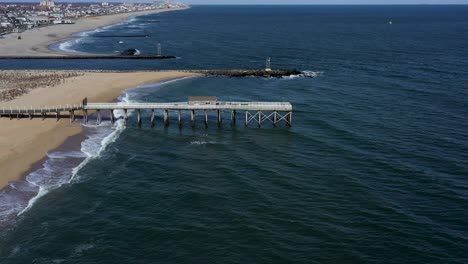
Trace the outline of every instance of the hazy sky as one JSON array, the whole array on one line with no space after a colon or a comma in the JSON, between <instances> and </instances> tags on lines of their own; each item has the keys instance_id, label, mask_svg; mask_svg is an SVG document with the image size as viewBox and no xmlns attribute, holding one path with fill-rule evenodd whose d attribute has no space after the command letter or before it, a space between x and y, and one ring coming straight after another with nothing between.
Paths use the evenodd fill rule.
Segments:
<instances>
[{"instance_id":1,"label":"hazy sky","mask_svg":"<svg viewBox=\"0 0 468 264\"><path fill-rule=\"evenodd\" d=\"M468 4L468 0L186 0L182 2L193 4L253 4Z\"/></svg>"}]
</instances>

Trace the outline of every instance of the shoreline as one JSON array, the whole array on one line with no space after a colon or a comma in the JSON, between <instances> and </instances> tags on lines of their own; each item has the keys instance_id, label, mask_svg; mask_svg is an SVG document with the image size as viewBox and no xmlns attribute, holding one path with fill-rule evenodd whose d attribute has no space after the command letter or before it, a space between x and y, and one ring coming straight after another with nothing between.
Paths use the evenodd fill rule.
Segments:
<instances>
[{"instance_id":1,"label":"shoreline","mask_svg":"<svg viewBox=\"0 0 468 264\"><path fill-rule=\"evenodd\" d=\"M21 180L34 169L36 163L47 157L47 153L59 147L70 137L82 133L83 129L80 119L71 124L67 118L58 121L50 119L43 120L33 119L10 120L6 118L0 118L0 166L2 170L0 177L0 190L7 187L9 183ZM105 102L114 101L126 91L142 85L167 81L200 75L194 73L177 71L112 72L78 71L84 75L71 78L56 86L44 88L35 89L10 101L1 103L2 107L8 107L17 105L34 106L69 104L78 104L83 97L88 97L90 101L101 101ZM51 93L55 94L53 98L47 95ZM37 71L24 71L28 72L39 72Z\"/></svg>"},{"instance_id":2,"label":"shoreline","mask_svg":"<svg viewBox=\"0 0 468 264\"><path fill-rule=\"evenodd\" d=\"M12 33L5 35L0 40L0 56L62 56L66 55L77 54L77 52L70 53L53 49L50 46L66 41L78 38L80 37L73 34L90 31L124 22L133 17L166 12L186 10L191 7L186 8L158 9L141 11L108 15L92 17L86 17L78 19L75 24L67 25L60 24L37 28L30 29L20 33ZM16 39L18 35L22 36L21 40Z\"/></svg>"},{"instance_id":3,"label":"shoreline","mask_svg":"<svg viewBox=\"0 0 468 264\"><path fill-rule=\"evenodd\" d=\"M107 145L115 140L125 128L121 119L113 126L106 124L98 126L82 124L79 118L72 125L68 119L62 119L58 121L50 119L41 120L37 118L32 120L25 118L20 120L5 118L0 118L0 167L2 171L0 175L0 230L9 226L15 222L19 216L33 206L35 202L50 191L72 181L75 177L78 171L94 158L100 155ZM87 97L92 101L112 102L118 100L128 91L150 84L165 83L182 79L201 76L200 74L176 71L107 72L80 71L83 75L71 78L56 86L35 89L11 101L0 103L5 106L18 104L25 105L55 105L60 101L72 104L71 98L82 98ZM48 93L55 93L54 99L49 97ZM27 71L31 72L45 72L43 71Z\"/></svg>"}]
</instances>

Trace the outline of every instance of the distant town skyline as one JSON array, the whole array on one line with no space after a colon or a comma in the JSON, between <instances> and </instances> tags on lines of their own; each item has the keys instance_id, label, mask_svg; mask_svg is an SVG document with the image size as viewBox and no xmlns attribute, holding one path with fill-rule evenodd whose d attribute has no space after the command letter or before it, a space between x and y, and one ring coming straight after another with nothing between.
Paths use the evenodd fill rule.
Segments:
<instances>
[{"instance_id":1,"label":"distant town skyline","mask_svg":"<svg viewBox=\"0 0 468 264\"><path fill-rule=\"evenodd\" d=\"M443 0L182 0L178 2L182 2L188 4L221 5L225 4L234 5L253 5L257 4L288 5L294 4L317 5L344 5L342 4L351 5L405 5L442 4L468 4L468 0L451 0L447 1ZM70 2L116 2L123 3L121 2L138 3L150 3L155 1L149 0L111 0L107 1L103 0L58 0L57 3ZM0 0L0 3L12 3L16 2L33 3L40 1L28 0Z\"/></svg>"},{"instance_id":2,"label":"distant town skyline","mask_svg":"<svg viewBox=\"0 0 468 264\"><path fill-rule=\"evenodd\" d=\"M384 5L393 4L468 4L468 0L448 0L450 1L442 0L186 0L185 2L188 4L284 4L338 4L386 4Z\"/></svg>"}]
</instances>

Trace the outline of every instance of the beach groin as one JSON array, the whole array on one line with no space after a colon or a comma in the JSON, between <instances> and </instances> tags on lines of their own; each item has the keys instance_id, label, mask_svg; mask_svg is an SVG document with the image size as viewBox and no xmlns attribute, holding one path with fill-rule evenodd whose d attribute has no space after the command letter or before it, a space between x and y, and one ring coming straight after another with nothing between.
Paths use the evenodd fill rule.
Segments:
<instances>
[{"instance_id":1,"label":"beach groin","mask_svg":"<svg viewBox=\"0 0 468 264\"><path fill-rule=\"evenodd\" d=\"M0 56L0 60L8 60L6 59L15 60L36 60L40 59L53 60L68 60L91 59L120 59L143 60L157 60L170 59L174 59L177 57L168 55L164 56L155 56L151 55L147 56L133 55L72 55L60 56L52 55L48 56L46 55L44 56Z\"/></svg>"}]
</instances>

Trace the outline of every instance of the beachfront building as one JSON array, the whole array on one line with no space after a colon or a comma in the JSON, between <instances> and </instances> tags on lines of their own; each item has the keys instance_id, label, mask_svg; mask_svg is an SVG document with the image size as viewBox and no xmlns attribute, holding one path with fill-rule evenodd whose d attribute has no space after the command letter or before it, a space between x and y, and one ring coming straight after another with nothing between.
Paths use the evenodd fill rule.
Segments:
<instances>
[{"instance_id":1,"label":"beachfront building","mask_svg":"<svg viewBox=\"0 0 468 264\"><path fill-rule=\"evenodd\" d=\"M55 2L53 1L45 0L40 2L40 6L48 7L49 8L53 8L55 6Z\"/></svg>"},{"instance_id":2,"label":"beachfront building","mask_svg":"<svg viewBox=\"0 0 468 264\"><path fill-rule=\"evenodd\" d=\"M31 28L56 24L74 24L73 20L79 19L81 17L96 16L121 13L149 10L157 8L166 8L167 4L165 0L155 2L155 4L133 3L124 3L124 4L105 2L84 3L76 4L57 4L52 0L42 0L39 5L31 4L18 4L0 3L0 34L7 34L13 32L20 32ZM169 5L178 5L172 3Z\"/></svg>"},{"instance_id":3,"label":"beachfront building","mask_svg":"<svg viewBox=\"0 0 468 264\"><path fill-rule=\"evenodd\" d=\"M13 27L13 24L9 22L0 22L0 27L6 28L10 27Z\"/></svg>"}]
</instances>

